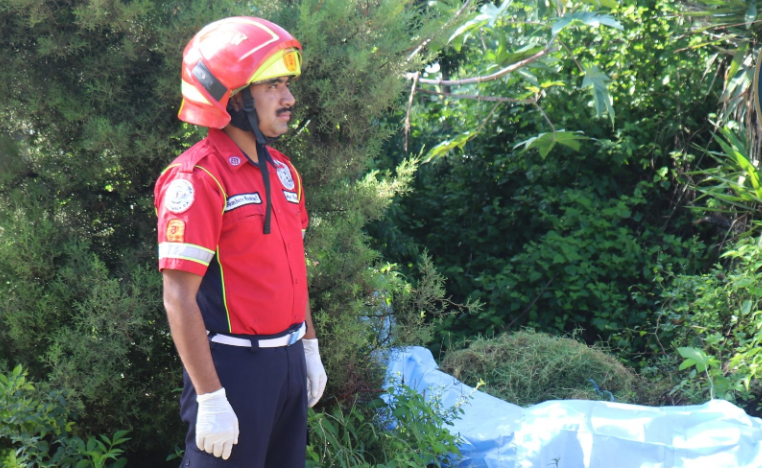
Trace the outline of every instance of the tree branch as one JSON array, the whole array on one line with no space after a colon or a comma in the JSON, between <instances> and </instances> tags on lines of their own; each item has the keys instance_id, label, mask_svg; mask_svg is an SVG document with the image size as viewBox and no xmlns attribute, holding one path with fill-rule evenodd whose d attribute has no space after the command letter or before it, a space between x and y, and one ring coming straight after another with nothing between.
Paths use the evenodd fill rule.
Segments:
<instances>
[{"instance_id":1,"label":"tree branch","mask_svg":"<svg viewBox=\"0 0 762 468\"><path fill-rule=\"evenodd\" d=\"M559 40L559 42L569 54L578 67L580 71L584 74L585 70L580 64L577 60L573 53L570 50L563 42Z\"/></svg>"},{"instance_id":2,"label":"tree branch","mask_svg":"<svg viewBox=\"0 0 762 468\"><path fill-rule=\"evenodd\" d=\"M515 63L497 72L490 75L476 77L457 80L442 80L418 79L420 83L446 86L471 84L484 82L498 79L535 61L551 52L551 45L549 44L546 48L531 56L521 61ZM404 75L406 79L414 79L417 73L408 73Z\"/></svg>"},{"instance_id":3,"label":"tree branch","mask_svg":"<svg viewBox=\"0 0 762 468\"><path fill-rule=\"evenodd\" d=\"M546 121L550 126L552 130L554 138L555 139L556 130L554 126L547 115L539 105L538 105L536 99L532 104L541 112Z\"/></svg>"},{"instance_id":4,"label":"tree branch","mask_svg":"<svg viewBox=\"0 0 762 468\"><path fill-rule=\"evenodd\" d=\"M479 127L475 133L480 133L483 128L491 117L497 108L499 106L500 106L501 102L497 102L493 107L486 118L484 120Z\"/></svg>"},{"instance_id":5,"label":"tree branch","mask_svg":"<svg viewBox=\"0 0 762 468\"><path fill-rule=\"evenodd\" d=\"M470 99L483 101L500 102L510 102L522 104L532 104L536 103L536 99L520 99L492 96L486 96L462 94L447 93L428 90L421 88L416 88L417 92L428 94L447 96L459 99Z\"/></svg>"},{"instance_id":6,"label":"tree branch","mask_svg":"<svg viewBox=\"0 0 762 468\"><path fill-rule=\"evenodd\" d=\"M452 21L459 17L467 8L472 0L467 0L463 5L452 18L445 23L439 30L430 37L423 40L418 45L408 57L407 56L406 62L408 62L424 48L427 45L437 37L443 31L450 25Z\"/></svg>"},{"instance_id":7,"label":"tree branch","mask_svg":"<svg viewBox=\"0 0 762 468\"><path fill-rule=\"evenodd\" d=\"M408 150L408 142L410 130L410 120L411 110L418 79L420 76L420 72L417 72L411 88L405 121L404 130L404 151L407 152Z\"/></svg>"}]
</instances>

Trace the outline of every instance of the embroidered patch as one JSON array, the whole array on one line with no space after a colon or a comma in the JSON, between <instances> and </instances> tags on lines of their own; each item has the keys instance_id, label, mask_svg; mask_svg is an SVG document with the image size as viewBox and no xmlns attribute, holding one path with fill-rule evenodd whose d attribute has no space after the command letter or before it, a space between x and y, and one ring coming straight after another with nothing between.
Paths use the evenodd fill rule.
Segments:
<instances>
[{"instance_id":1,"label":"embroidered patch","mask_svg":"<svg viewBox=\"0 0 762 468\"><path fill-rule=\"evenodd\" d=\"M183 179L176 179L170 183L166 191L164 204L167 210L177 214L182 213L190 208L194 201L194 187L190 181Z\"/></svg>"},{"instance_id":2,"label":"embroidered patch","mask_svg":"<svg viewBox=\"0 0 762 468\"><path fill-rule=\"evenodd\" d=\"M240 158L235 156L231 156L229 159L229 163L234 166L236 166L240 165L242 161L241 160Z\"/></svg>"},{"instance_id":3,"label":"embroidered patch","mask_svg":"<svg viewBox=\"0 0 762 468\"><path fill-rule=\"evenodd\" d=\"M277 173L280 180L282 184L286 189L290 190L294 189L295 185L289 169L287 165L277 160L274 160L277 169Z\"/></svg>"},{"instance_id":4,"label":"embroidered patch","mask_svg":"<svg viewBox=\"0 0 762 468\"><path fill-rule=\"evenodd\" d=\"M227 203L225 209L226 212L245 205L252 204L261 204L262 202L259 193L253 193L249 194L241 194L233 196L227 199Z\"/></svg>"},{"instance_id":5,"label":"embroidered patch","mask_svg":"<svg viewBox=\"0 0 762 468\"><path fill-rule=\"evenodd\" d=\"M284 55L283 60L286 67L289 72L294 72L297 68L297 60L298 60L296 52L292 52Z\"/></svg>"},{"instance_id":6,"label":"embroidered patch","mask_svg":"<svg viewBox=\"0 0 762 468\"><path fill-rule=\"evenodd\" d=\"M283 191L285 197L288 202L297 204L299 203L299 199L297 193L284 190Z\"/></svg>"},{"instance_id":7,"label":"embroidered patch","mask_svg":"<svg viewBox=\"0 0 762 468\"><path fill-rule=\"evenodd\" d=\"M166 231L166 235L167 241L172 242L177 242L181 243L184 242L184 235L185 225L184 221L177 219L173 219L168 222Z\"/></svg>"}]
</instances>

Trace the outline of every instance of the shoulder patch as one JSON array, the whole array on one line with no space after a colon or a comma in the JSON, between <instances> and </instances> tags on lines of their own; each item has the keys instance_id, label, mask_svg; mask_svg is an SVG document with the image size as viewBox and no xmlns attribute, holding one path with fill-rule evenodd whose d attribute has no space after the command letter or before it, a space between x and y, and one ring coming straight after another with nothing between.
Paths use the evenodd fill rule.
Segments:
<instances>
[{"instance_id":1,"label":"shoulder patch","mask_svg":"<svg viewBox=\"0 0 762 468\"><path fill-rule=\"evenodd\" d=\"M195 191L193 185L189 180L183 179L174 179L169 185L165 194L164 205L170 212L178 214L186 211L190 208L194 201L194 195Z\"/></svg>"},{"instance_id":2,"label":"shoulder patch","mask_svg":"<svg viewBox=\"0 0 762 468\"><path fill-rule=\"evenodd\" d=\"M291 175L291 172L288 166L282 162L274 159L273 160L277 170L277 174L282 184L285 188L289 190L293 190L295 186L294 181Z\"/></svg>"},{"instance_id":3,"label":"shoulder patch","mask_svg":"<svg viewBox=\"0 0 762 468\"><path fill-rule=\"evenodd\" d=\"M180 243L184 242L184 236L185 224L183 220L177 219L170 219L167 225L166 232L166 237L167 241L172 242L176 242Z\"/></svg>"}]
</instances>

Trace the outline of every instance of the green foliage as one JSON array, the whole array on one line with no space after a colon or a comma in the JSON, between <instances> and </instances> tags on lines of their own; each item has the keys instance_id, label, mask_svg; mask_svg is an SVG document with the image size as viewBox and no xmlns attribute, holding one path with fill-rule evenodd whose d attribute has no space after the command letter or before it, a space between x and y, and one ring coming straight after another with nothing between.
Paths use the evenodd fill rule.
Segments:
<instances>
[{"instance_id":1,"label":"green foliage","mask_svg":"<svg viewBox=\"0 0 762 468\"><path fill-rule=\"evenodd\" d=\"M658 325L653 332L672 346L663 350L667 358L679 355L684 358L678 369L680 374L672 393L693 403L701 402L710 397L722 398L744 405L749 412L759 415L762 392L757 382L762 371L762 349L758 330L762 327L762 260L758 241L745 237L724 253L725 265L716 265L712 271L702 275L684 275L676 277L669 289L665 290ZM678 367L675 359L662 362L663 372L671 374L669 367Z\"/></svg>"},{"instance_id":2,"label":"green foliage","mask_svg":"<svg viewBox=\"0 0 762 468\"><path fill-rule=\"evenodd\" d=\"M464 349L454 349L448 352L441 364L441 369L453 375L469 385L476 386L483 381L482 390L501 399L523 406L535 404L548 400L571 399L608 400L612 397L621 402L653 403L656 393L639 375L624 366L604 348L589 346L575 338L556 337L531 331L502 334L490 339L476 338Z\"/></svg>"},{"instance_id":3,"label":"green foliage","mask_svg":"<svg viewBox=\"0 0 762 468\"><path fill-rule=\"evenodd\" d=\"M19 365L9 374L0 374L0 459L3 467L12 468L54 468L123 468L128 460L122 457L124 451L118 447L130 439L125 437L129 431L118 431L110 438L104 435L89 437L85 440L73 434L72 414L65 396L65 392L53 391L47 394L41 394L27 378L27 373Z\"/></svg>"},{"instance_id":4,"label":"green foliage","mask_svg":"<svg viewBox=\"0 0 762 468\"><path fill-rule=\"evenodd\" d=\"M758 19L759 14L756 0L736 0L729 2L720 2L712 0L690 0L683 2L689 7L680 12L693 24L692 32L695 38L694 47L707 49L709 56L706 62L706 72L712 75L714 80L720 77L723 87L718 115L719 124L723 124L730 120L745 122L750 131L756 135L759 116L752 117L753 86L755 66L754 60L760 53L758 38L762 30L762 25Z\"/></svg>"},{"instance_id":5,"label":"green foliage","mask_svg":"<svg viewBox=\"0 0 762 468\"><path fill-rule=\"evenodd\" d=\"M622 3L610 13L623 28L565 28L558 34L566 53L556 55L556 62L524 68L498 81L474 85L473 95L519 95L533 85L544 94L535 111L517 104L443 98L422 99L411 114L411 151L454 139L470 129L479 128L478 135L443 156L418 168L412 195L403 195L385 220L372 226L382 252L401 265L413 265L416 253L426 247L436 265L449 280L447 291L458 302L470 297L485 303L477 314L448 317L444 331L456 342L478 334L490 335L527 325L554 332L583 328L586 341L609 340L612 347L628 352L649 346L640 329L652 321L662 276L697 272L717 253L706 246L725 233L708 224L694 224L693 214L680 206L689 199L684 176L701 162L692 151L694 144L704 147L712 140L707 115L714 109L712 83L695 64L707 61L709 54L697 42L671 1L631 1ZM618 129L603 124L590 111L597 103L580 84L593 64L612 78L607 85L616 114ZM475 30L460 53L443 56L438 64L452 76L468 76L482 69L487 54ZM523 45L536 30L522 22L542 13L529 8L523 13L514 13L516 34L507 39ZM389 146L389 168L402 158L399 139ZM563 145L558 135L572 137ZM541 152L525 151L527 145Z\"/></svg>"},{"instance_id":6,"label":"green foliage","mask_svg":"<svg viewBox=\"0 0 762 468\"><path fill-rule=\"evenodd\" d=\"M752 234L758 230L759 224L757 213L762 202L762 187L758 170L753 161L746 133L741 131L739 136L733 129L739 126L732 121L719 130L719 135L715 135L715 140L722 151L706 150L706 154L716 162L714 166L692 172L690 175L694 181L692 186L700 195L694 202L693 209L702 214L710 214L707 218L727 226L734 236Z\"/></svg>"},{"instance_id":7,"label":"green foliage","mask_svg":"<svg viewBox=\"0 0 762 468\"><path fill-rule=\"evenodd\" d=\"M330 379L324 402L376 386L381 374L369 351L397 342L406 343L431 337L430 324L421 320L444 309L446 304L431 294L439 290L435 272L415 288L381 262L378 253L368 247L364 224L380 217L396 195L405 192L416 162L399 162L394 172L373 172L373 160L397 126L381 123L406 86L400 75L421 67L422 57L429 57L437 35L446 39L454 26L447 14L455 2L434 2L431 8L413 1L383 0L378 2L305 0L301 2L192 1L183 3L118 0L105 2L17 0L0 4L0 55L9 59L0 72L0 295L0 364L21 362L41 388L66 390L72 407L81 413L79 423L86 432L99 433L118 426L132 429L131 449L139 464L164 457L183 436L176 406L181 367L169 335L161 300L161 278L156 269L156 222L152 204L154 181L166 164L203 136L204 131L176 120L180 100L180 68L183 46L204 24L231 15L258 15L285 26L304 44L304 76L291 87L297 98L293 133L276 143L302 171L311 223L306 242L312 308ZM375 336L384 323L384 310L394 314L399 333L383 342Z\"/></svg>"},{"instance_id":8,"label":"green foliage","mask_svg":"<svg viewBox=\"0 0 762 468\"><path fill-rule=\"evenodd\" d=\"M422 314L431 318L444 312L447 305L436 296L440 281L432 267L424 266L426 278L415 289L391 267L382 263L377 252L369 247L363 229L368 222L381 217L396 195L406 192L418 162L414 160L404 160L395 165L394 173L374 171L374 159L378 157L384 143L398 126L379 123L397 103L406 85L399 77L406 71L420 67L422 58L416 51L418 42L447 26L447 17L437 8L425 8L413 2L387 0L376 3L308 0L293 8L271 5L276 22L289 26L295 20L293 28L305 48L305 73L293 88L296 94L296 132L283 142L283 151L294 159L304 178L310 225L306 238L311 304L330 378L327 395L336 395L341 401L358 392L376 388L380 378L380 370L370 355L373 350L395 344L420 343L433 335L428 326L421 321ZM394 336L378 336L379 331L388 328L390 314L394 316Z\"/></svg>"},{"instance_id":9,"label":"green foliage","mask_svg":"<svg viewBox=\"0 0 762 468\"><path fill-rule=\"evenodd\" d=\"M379 468L422 468L434 466L441 467L444 461L453 462L460 454L458 447L460 440L446 429L462 412L459 406L445 410L437 394L427 398L405 385L397 383L387 389L386 400L378 399L362 404L355 403L346 410L338 406L324 413L310 413L311 444L308 448L308 466L352 468L356 467Z\"/></svg>"}]
</instances>

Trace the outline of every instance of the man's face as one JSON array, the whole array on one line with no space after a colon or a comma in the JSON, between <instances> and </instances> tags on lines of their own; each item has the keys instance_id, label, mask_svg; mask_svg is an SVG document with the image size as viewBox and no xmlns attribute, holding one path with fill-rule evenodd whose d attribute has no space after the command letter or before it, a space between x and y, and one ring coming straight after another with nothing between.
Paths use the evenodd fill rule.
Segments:
<instances>
[{"instance_id":1,"label":"man's face","mask_svg":"<svg viewBox=\"0 0 762 468\"><path fill-rule=\"evenodd\" d=\"M291 109L295 102L295 100L289 89L291 77L281 77L261 83L252 85L250 89L254 100L259 122L259 128L266 137L276 138L284 134L288 131L288 124L291 117Z\"/></svg>"}]
</instances>

